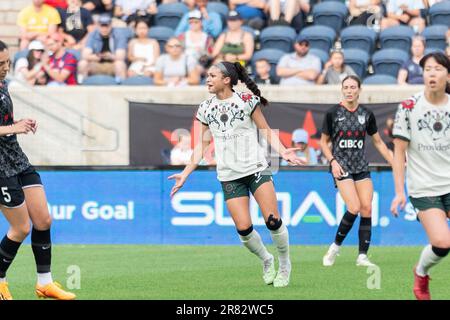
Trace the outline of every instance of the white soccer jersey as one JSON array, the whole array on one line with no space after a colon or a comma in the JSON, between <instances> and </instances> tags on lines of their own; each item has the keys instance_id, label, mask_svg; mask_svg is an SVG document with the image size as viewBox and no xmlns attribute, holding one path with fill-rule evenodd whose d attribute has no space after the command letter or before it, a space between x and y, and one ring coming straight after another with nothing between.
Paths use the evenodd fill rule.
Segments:
<instances>
[{"instance_id":1,"label":"white soccer jersey","mask_svg":"<svg viewBox=\"0 0 450 320\"><path fill-rule=\"evenodd\" d=\"M214 139L217 166L218 180L223 181L229 181L241 178L263 170L269 166L264 154L264 149L258 144L258 132L257 127L251 117L252 113L260 103L260 98L252 94L237 92L233 92L232 97L220 101L215 95L209 99L200 104L197 114L197 119L209 127Z\"/></svg>"},{"instance_id":2,"label":"white soccer jersey","mask_svg":"<svg viewBox=\"0 0 450 320\"><path fill-rule=\"evenodd\" d=\"M423 91L400 104L396 115L393 133L394 137L409 141L409 146L407 150L407 184L409 196L416 197L438 196L450 193L450 96L448 103L444 106L436 106L432 105L427 101Z\"/></svg>"}]
</instances>

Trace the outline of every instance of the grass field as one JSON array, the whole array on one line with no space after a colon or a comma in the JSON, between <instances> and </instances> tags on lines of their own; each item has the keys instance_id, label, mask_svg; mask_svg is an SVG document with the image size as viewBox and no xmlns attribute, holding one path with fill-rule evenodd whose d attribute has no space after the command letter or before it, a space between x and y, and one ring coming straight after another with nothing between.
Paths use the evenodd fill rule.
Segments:
<instances>
[{"instance_id":1,"label":"grass field","mask_svg":"<svg viewBox=\"0 0 450 320\"><path fill-rule=\"evenodd\" d=\"M81 274L81 289L73 291L77 294L79 299L173 299L259 299L263 300L286 299L413 299L412 288L412 268L419 256L422 247L372 247L369 256L381 268L381 289L367 289L367 279L373 275L367 273L367 269L355 266L357 247L343 247L334 267L326 268L321 265L322 257L327 248L323 246L291 246L291 255L293 269L290 286L283 288L276 288L264 285L261 276L261 266L257 258L239 246L184 246L104 245L70 246L56 245L53 249L53 277L65 286L68 278L67 268L72 265L80 266ZM34 299L35 267L30 245L24 246L20 250L18 255L8 273L11 293L15 299ZM450 299L450 259L448 258L432 270L431 292L433 299ZM274 247L269 247L270 252L275 252Z\"/></svg>"}]
</instances>

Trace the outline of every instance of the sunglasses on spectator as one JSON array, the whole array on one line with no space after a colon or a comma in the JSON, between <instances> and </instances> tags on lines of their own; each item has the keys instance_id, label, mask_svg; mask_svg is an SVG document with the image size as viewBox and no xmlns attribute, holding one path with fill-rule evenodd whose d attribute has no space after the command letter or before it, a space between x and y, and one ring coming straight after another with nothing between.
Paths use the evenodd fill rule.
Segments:
<instances>
[{"instance_id":1,"label":"sunglasses on spectator","mask_svg":"<svg viewBox=\"0 0 450 320\"><path fill-rule=\"evenodd\" d=\"M175 44L171 45L166 45L170 48L173 48L182 47L181 44Z\"/></svg>"}]
</instances>

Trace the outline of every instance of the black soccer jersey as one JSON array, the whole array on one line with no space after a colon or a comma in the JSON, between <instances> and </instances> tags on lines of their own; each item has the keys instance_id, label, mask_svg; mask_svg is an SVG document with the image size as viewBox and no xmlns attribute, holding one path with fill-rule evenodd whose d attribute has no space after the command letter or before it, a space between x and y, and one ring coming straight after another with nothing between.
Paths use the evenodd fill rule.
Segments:
<instances>
[{"instance_id":1,"label":"black soccer jersey","mask_svg":"<svg viewBox=\"0 0 450 320\"><path fill-rule=\"evenodd\" d=\"M15 134L13 135L0 136L0 177L9 177L14 176L22 172L30 166L30 164L28 159L22 150L18 142ZM5 81L0 81L0 126L6 126L14 123L13 114L13 104Z\"/></svg>"},{"instance_id":2,"label":"black soccer jersey","mask_svg":"<svg viewBox=\"0 0 450 320\"><path fill-rule=\"evenodd\" d=\"M333 157L337 160L344 170L350 174L354 174L368 171L368 162L365 156L365 143L366 131L370 136L378 132L374 114L367 108L360 104L354 112L350 111L343 106L339 104L334 106L326 113L323 124L322 133L331 136Z\"/></svg>"}]
</instances>

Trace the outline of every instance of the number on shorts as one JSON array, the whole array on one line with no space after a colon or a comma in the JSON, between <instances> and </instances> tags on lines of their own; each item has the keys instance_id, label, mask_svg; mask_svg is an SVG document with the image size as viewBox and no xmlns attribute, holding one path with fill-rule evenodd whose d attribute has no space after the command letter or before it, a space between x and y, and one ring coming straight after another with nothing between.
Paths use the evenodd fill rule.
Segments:
<instances>
[{"instance_id":1,"label":"number on shorts","mask_svg":"<svg viewBox=\"0 0 450 320\"><path fill-rule=\"evenodd\" d=\"M11 196L9 192L8 191L8 187L1 187L1 189L4 199L5 202L7 203L11 202Z\"/></svg>"}]
</instances>

